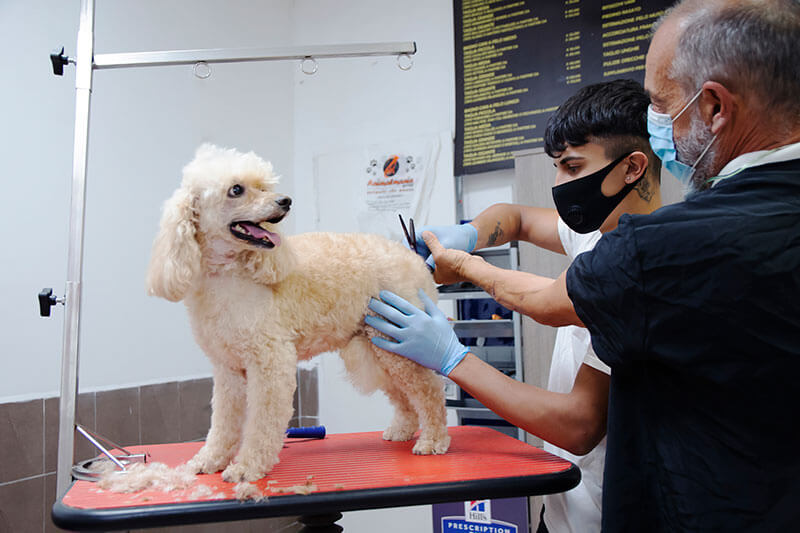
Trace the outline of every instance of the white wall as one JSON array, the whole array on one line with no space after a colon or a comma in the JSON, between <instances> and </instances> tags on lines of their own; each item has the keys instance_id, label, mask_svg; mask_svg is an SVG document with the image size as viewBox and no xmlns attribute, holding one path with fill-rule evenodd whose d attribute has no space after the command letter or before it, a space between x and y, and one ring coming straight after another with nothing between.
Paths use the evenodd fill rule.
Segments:
<instances>
[{"instance_id":1,"label":"white wall","mask_svg":"<svg viewBox=\"0 0 800 533\"><path fill-rule=\"evenodd\" d=\"M454 89L452 3L447 0L407 0L403 2L388 0L349 0L345 2L322 2L315 0L296 0L294 4L294 39L296 43L334 43L416 41L418 49L411 70L401 71L392 57L321 61L316 75L308 76L296 69L294 74L295 118L295 171L297 175L295 197L303 203L298 209L298 231L313 230L313 201L312 183L313 157L345 148L358 148L380 142L424 136L434 137L442 131L454 131Z\"/></svg>"},{"instance_id":2,"label":"white wall","mask_svg":"<svg viewBox=\"0 0 800 533\"><path fill-rule=\"evenodd\" d=\"M418 49L412 69L400 71L394 58L320 61L318 72L310 77L296 69L294 75L295 119L294 167L296 175L293 208L298 231L316 230L315 195L312 178L314 157L388 141L438 135L442 131L454 131L454 89L452 5L449 1L410 0L401 3L390 0L351 0L347 2L320 2L313 0L298 0L293 5L293 35L296 43L318 44L364 42L416 41ZM359 399L349 386L341 386L342 365L335 356L323 356L321 360L320 398L322 419L331 431L361 431L382 429L388 421L385 400L376 398L371 406L354 418L344 407ZM452 203L442 208L452 213Z\"/></svg>"},{"instance_id":3,"label":"white wall","mask_svg":"<svg viewBox=\"0 0 800 533\"><path fill-rule=\"evenodd\" d=\"M108 388L208 374L209 365L192 340L183 306L145 296L143 279L162 203L179 184L181 169L203 140L254 151L273 161L290 193L292 188L293 118L292 63L214 65L212 77L204 81L193 77L191 67L164 67L95 72L93 93L88 176L80 378L81 389ZM56 394L59 383L63 307L54 308L51 319L39 318L34 296L43 285L62 295L65 286L74 113L74 66L67 67L63 78L52 76L47 55L53 47L64 45L68 54L74 54L79 10L79 1L7 0L0 3L0 49L7 51L0 97L5 115L0 144L7 193L0 196L3 224L3 270L0 285L5 305L0 308L0 401ZM97 2L95 49L97 53L217 47L282 46L291 40L291 4L278 0L258 2L237 1L150 0L135 2Z\"/></svg>"},{"instance_id":4,"label":"white wall","mask_svg":"<svg viewBox=\"0 0 800 533\"><path fill-rule=\"evenodd\" d=\"M53 79L47 55L59 42L74 48L77 11L70 2L18 1L0 3L0 47L7 52L0 87L0 107L3 113L3 125L0 129L0 173L4 191L0 196L0 235L2 239L0 250L0 292L3 304L0 308L0 401L9 396L50 391L57 389L60 364L61 316L49 320L39 319L36 293L45 285L59 287L62 293L66 266L66 247L72 127L71 115L74 109L74 73L71 69L63 79Z\"/></svg>"},{"instance_id":5,"label":"white wall","mask_svg":"<svg viewBox=\"0 0 800 533\"><path fill-rule=\"evenodd\" d=\"M181 305L144 297L144 273L162 202L178 184L181 169L202 140L256 151L272 161L283 178L283 189L294 197L296 208L287 222L290 230L305 231L313 228L312 160L316 154L390 140L428 136L453 130L452 4L445 0L317 2L237 1L150 0L139 2L98 2L96 10L96 53L208 47L233 47L416 40L419 48L411 71L401 71L392 57L322 60L318 74L306 77L293 62L215 65L208 81L194 78L189 67L156 67L95 72L93 94L87 196L80 378L82 391L207 374L208 363L194 346ZM65 285L74 115L74 66L68 66L63 77L52 76L47 53L61 44L74 56L79 9L79 1L7 0L0 3L0 45L9 52L0 92L5 118L0 134L4 181L12 192L0 196L4 230L3 267L0 285L6 304L0 310L0 401L56 394L59 384L63 307L55 307L51 319L38 318L35 294L46 285L63 295Z\"/></svg>"},{"instance_id":6,"label":"white wall","mask_svg":"<svg viewBox=\"0 0 800 533\"><path fill-rule=\"evenodd\" d=\"M509 203L513 201L514 168L504 169L472 175L463 176L463 190L462 194L463 210L463 216L464 220L470 220L495 203Z\"/></svg>"}]
</instances>

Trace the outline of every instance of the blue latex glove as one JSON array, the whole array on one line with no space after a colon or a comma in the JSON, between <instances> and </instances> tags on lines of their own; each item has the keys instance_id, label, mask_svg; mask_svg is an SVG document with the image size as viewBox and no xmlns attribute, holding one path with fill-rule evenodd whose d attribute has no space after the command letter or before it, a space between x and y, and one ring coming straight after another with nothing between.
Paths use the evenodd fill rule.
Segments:
<instances>
[{"instance_id":1,"label":"blue latex glove","mask_svg":"<svg viewBox=\"0 0 800 533\"><path fill-rule=\"evenodd\" d=\"M436 236L444 248L461 250L470 253L474 250L477 242L478 234L477 228L467 222L466 224L447 226L423 226L419 228L415 228L415 236L417 247L417 252L426 262L431 269L435 268L434 259L422 236L423 231L430 231Z\"/></svg>"},{"instance_id":2,"label":"blue latex glove","mask_svg":"<svg viewBox=\"0 0 800 533\"><path fill-rule=\"evenodd\" d=\"M419 295L426 307L423 311L401 297L389 291L380 291L380 297L383 301L371 299L369 308L391 322L369 315L365 317L365 323L400 342L394 342L375 336L370 340L380 348L406 357L426 367L437 371L444 375L448 375L469 351L458 339L449 321L432 300L420 288Z\"/></svg>"}]
</instances>

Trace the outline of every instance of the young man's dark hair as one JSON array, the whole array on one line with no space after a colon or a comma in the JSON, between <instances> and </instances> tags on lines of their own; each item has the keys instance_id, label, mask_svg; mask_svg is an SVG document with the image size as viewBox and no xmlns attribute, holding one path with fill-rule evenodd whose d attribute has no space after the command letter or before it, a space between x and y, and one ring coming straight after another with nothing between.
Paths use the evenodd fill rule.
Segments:
<instances>
[{"instance_id":1,"label":"young man's dark hair","mask_svg":"<svg viewBox=\"0 0 800 533\"><path fill-rule=\"evenodd\" d=\"M633 80L622 79L585 86L568 99L567 99L548 120L544 136L545 151L551 157L556 158L569 146L581 146L591 141L602 145L609 160L614 160L626 153L637 150L646 154L650 162L648 176L659 181L661 162L653 153L649 143L646 119L650 98L641 85Z\"/></svg>"}]
</instances>

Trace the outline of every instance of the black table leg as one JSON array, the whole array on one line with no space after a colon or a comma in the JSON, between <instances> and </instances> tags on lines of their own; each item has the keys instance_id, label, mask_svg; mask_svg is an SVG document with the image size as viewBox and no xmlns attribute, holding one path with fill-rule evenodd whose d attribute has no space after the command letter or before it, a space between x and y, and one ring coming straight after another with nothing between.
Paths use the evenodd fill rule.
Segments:
<instances>
[{"instance_id":1,"label":"black table leg","mask_svg":"<svg viewBox=\"0 0 800 533\"><path fill-rule=\"evenodd\" d=\"M304 515L299 517L298 521L305 526L297 533L339 533L343 531L343 527L335 523L338 519L342 518L342 513L337 512L328 514L314 515Z\"/></svg>"}]
</instances>

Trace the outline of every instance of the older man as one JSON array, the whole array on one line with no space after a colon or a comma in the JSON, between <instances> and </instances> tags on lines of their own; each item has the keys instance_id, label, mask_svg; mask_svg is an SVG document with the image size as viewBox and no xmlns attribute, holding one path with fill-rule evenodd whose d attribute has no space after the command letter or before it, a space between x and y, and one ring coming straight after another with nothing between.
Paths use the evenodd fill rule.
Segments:
<instances>
[{"instance_id":1,"label":"older man","mask_svg":"<svg viewBox=\"0 0 800 533\"><path fill-rule=\"evenodd\" d=\"M688 182L693 190L686 202L660 211L654 216L626 221L613 236L598 244L595 253L578 259L566 278L568 292L577 313L590 330L597 353L612 369L603 523L607 530L689 530L788 530L796 527L800 494L800 462L796 453L797 431L789 421L797 409L796 376L800 375L800 141L800 68L800 4L796 0L718 1L684 1L666 15L653 37L647 59L645 85L653 101L648 115L653 147L671 171Z\"/></svg>"},{"instance_id":2,"label":"older man","mask_svg":"<svg viewBox=\"0 0 800 533\"><path fill-rule=\"evenodd\" d=\"M597 355L612 368L603 499L604 531L789 531L797 528L800 493L800 462L795 421L800 370L800 98L800 2L796 0L685 0L666 13L653 38L647 58L646 85L653 99L648 119L653 147L669 170L691 185L692 193L682 202L644 216L622 216L616 231L606 234L592 251L578 256L566 273L553 283L530 282L531 290L496 279L485 287L500 301L548 325L586 324ZM488 278L493 267L461 251L445 250L429 232L425 237L436 263L437 279ZM443 364L455 381L461 380L463 354L442 350ZM401 327L430 329L433 323L417 320ZM448 346L444 335L432 346Z\"/></svg>"}]
</instances>

